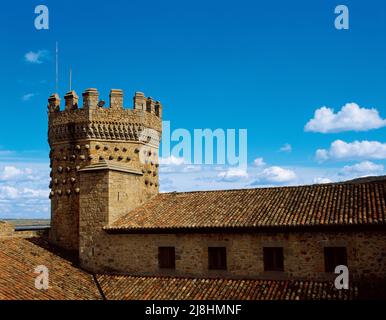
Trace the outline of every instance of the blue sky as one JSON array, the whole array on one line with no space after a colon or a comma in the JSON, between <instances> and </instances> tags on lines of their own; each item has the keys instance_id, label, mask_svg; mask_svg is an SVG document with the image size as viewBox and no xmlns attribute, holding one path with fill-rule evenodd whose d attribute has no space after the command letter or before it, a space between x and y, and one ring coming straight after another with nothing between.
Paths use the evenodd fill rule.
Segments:
<instances>
[{"instance_id":1,"label":"blue sky","mask_svg":"<svg viewBox=\"0 0 386 320\"><path fill-rule=\"evenodd\" d=\"M126 105L130 106L134 91L142 91L161 101L164 107L164 119L170 121L172 129L185 128L191 131L196 128L248 129L248 171L225 166L189 166L176 159L166 159L161 167L161 187L162 191L201 189L238 188L256 186L301 184L343 180L359 176L385 174L386 90L386 2L379 0L338 2L333 0L313 1L170 1L24 1L2 3L2 17L0 24L3 48L0 53L2 98L0 136L0 217L32 217L49 216L47 120L46 109L47 97L55 91L54 48L57 40L60 48L60 75L59 92L62 97L68 89L68 76L70 65L73 70L73 87L79 95L88 87L97 87L106 101L111 87L124 89ZM34 26L34 9L39 4L47 5L50 13L49 30L36 30ZM336 30L334 8L344 3L349 8L350 30ZM316 111L324 106L335 110L322 109L318 117L311 122Z\"/></svg>"}]
</instances>

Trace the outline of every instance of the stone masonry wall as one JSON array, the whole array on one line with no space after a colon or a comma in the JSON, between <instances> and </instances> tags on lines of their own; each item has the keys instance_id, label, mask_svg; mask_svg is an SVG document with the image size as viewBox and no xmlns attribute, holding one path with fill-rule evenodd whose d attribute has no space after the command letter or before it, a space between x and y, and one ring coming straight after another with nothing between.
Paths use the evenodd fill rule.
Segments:
<instances>
[{"instance_id":1,"label":"stone masonry wall","mask_svg":"<svg viewBox=\"0 0 386 320\"><path fill-rule=\"evenodd\" d=\"M14 227L10 224L6 222L2 221L0 221L0 238L9 237L13 236L14 234Z\"/></svg>"},{"instance_id":2,"label":"stone masonry wall","mask_svg":"<svg viewBox=\"0 0 386 320\"><path fill-rule=\"evenodd\" d=\"M82 266L90 270L94 269L93 263L96 256L96 252L100 252L100 248L104 245L100 242L106 237L106 233L101 229L105 226L112 223L132 209L140 205L153 195L143 188L143 175L141 172L137 173L132 173L118 170L98 169L80 172L80 187L82 191L80 195L79 246L79 257ZM109 263L113 264L108 258Z\"/></svg>"},{"instance_id":3,"label":"stone masonry wall","mask_svg":"<svg viewBox=\"0 0 386 320\"><path fill-rule=\"evenodd\" d=\"M109 178L109 201L108 224L112 223L122 216L127 214L127 212L145 202L150 196L143 188L143 181L142 176L123 172L113 171L108 172Z\"/></svg>"},{"instance_id":4,"label":"stone masonry wall","mask_svg":"<svg viewBox=\"0 0 386 320\"><path fill-rule=\"evenodd\" d=\"M331 278L331 274L324 273L324 246L347 246L348 266L352 277L386 277L386 232L370 232L320 233L322 232L238 234L113 234L99 233L91 245L94 249L94 256L85 264L90 269L97 272L111 271L116 273L150 275L175 275L180 276L260 278L283 279L288 277L303 279L322 279ZM263 247L278 246L284 248L284 272L264 272L263 255ZM228 271L216 271L208 270L207 246L226 246ZM174 246L176 250L176 269L171 271L158 269L158 246Z\"/></svg>"},{"instance_id":5,"label":"stone masonry wall","mask_svg":"<svg viewBox=\"0 0 386 320\"><path fill-rule=\"evenodd\" d=\"M99 248L103 233L102 226L107 224L108 218L108 203L109 199L108 192L108 171L95 171L86 173L87 179L81 179L81 186L83 191L80 195L80 202L81 204L79 212L80 217L79 222L79 256L81 264L87 269L92 270L91 265L89 265L89 261L93 261L95 258L95 251Z\"/></svg>"},{"instance_id":6,"label":"stone masonry wall","mask_svg":"<svg viewBox=\"0 0 386 320\"><path fill-rule=\"evenodd\" d=\"M158 175L158 150L162 127L162 105L151 98L145 98L143 94L137 92L134 97L134 109L124 109L123 104L123 92L119 90L110 90L110 107L99 106L99 92L95 89L88 89L83 94L83 108L78 108L78 97L74 91L68 92L65 96L65 105L64 110L60 110L60 99L58 95L54 95L49 98L48 113L49 118L48 137L50 148L50 176L51 220L50 241L63 248L78 251L79 245L80 195L83 193L80 180L80 171L86 167L96 164L102 161L107 161L123 168L140 170L142 174L137 180L136 188L148 198L157 193L159 188ZM123 197L128 194L126 190L121 192ZM127 185L127 189L133 188Z\"/></svg>"}]
</instances>

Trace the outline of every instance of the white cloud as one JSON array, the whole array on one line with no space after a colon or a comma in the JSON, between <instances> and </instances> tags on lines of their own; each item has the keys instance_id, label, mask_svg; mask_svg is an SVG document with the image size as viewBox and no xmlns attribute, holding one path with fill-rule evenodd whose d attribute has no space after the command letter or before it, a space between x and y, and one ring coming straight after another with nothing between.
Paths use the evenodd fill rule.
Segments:
<instances>
[{"instance_id":1,"label":"white cloud","mask_svg":"<svg viewBox=\"0 0 386 320\"><path fill-rule=\"evenodd\" d=\"M3 180L5 180L13 178L21 175L23 171L13 166L5 166L2 173L0 174L0 178Z\"/></svg>"},{"instance_id":2,"label":"white cloud","mask_svg":"<svg viewBox=\"0 0 386 320\"><path fill-rule=\"evenodd\" d=\"M46 60L49 56L49 52L46 50L39 50L35 52L33 51L31 51L27 52L24 57L26 62L34 64L42 64L44 60Z\"/></svg>"},{"instance_id":3,"label":"white cloud","mask_svg":"<svg viewBox=\"0 0 386 320\"><path fill-rule=\"evenodd\" d=\"M278 150L281 152L288 152L288 153L292 151L292 147L291 144L285 143L287 144L285 144Z\"/></svg>"},{"instance_id":4,"label":"white cloud","mask_svg":"<svg viewBox=\"0 0 386 320\"><path fill-rule=\"evenodd\" d=\"M185 159L173 156L169 157L163 158L162 157L159 159L160 169L160 173L165 173L180 172L184 167L184 160Z\"/></svg>"},{"instance_id":5,"label":"white cloud","mask_svg":"<svg viewBox=\"0 0 386 320\"><path fill-rule=\"evenodd\" d=\"M237 181L239 180L248 178L248 174L246 170L245 169L233 168L229 168L228 170L218 173L218 177L220 181Z\"/></svg>"},{"instance_id":6,"label":"white cloud","mask_svg":"<svg viewBox=\"0 0 386 320\"><path fill-rule=\"evenodd\" d=\"M348 175L353 175L361 177L366 176L374 175L378 175L382 174L384 170L384 166L383 165L374 163L370 161L363 161L354 165L347 165L343 167L342 172L343 174Z\"/></svg>"},{"instance_id":7,"label":"white cloud","mask_svg":"<svg viewBox=\"0 0 386 320\"><path fill-rule=\"evenodd\" d=\"M43 199L45 200L48 196L48 189L41 189L23 188L18 188L14 186L7 186L9 185L1 186L0 184L0 199L5 200L16 200L16 199L20 201L28 199Z\"/></svg>"},{"instance_id":8,"label":"white cloud","mask_svg":"<svg viewBox=\"0 0 386 320\"><path fill-rule=\"evenodd\" d=\"M295 172L289 169L287 169L277 166L273 166L265 169L261 172L262 173L257 174L257 180L252 184L263 183L275 183L273 184L280 183L287 183L295 180L297 177Z\"/></svg>"},{"instance_id":9,"label":"white cloud","mask_svg":"<svg viewBox=\"0 0 386 320\"><path fill-rule=\"evenodd\" d=\"M183 167L181 171L186 173L193 172L197 172L201 171L201 166L199 165L187 165L183 166Z\"/></svg>"},{"instance_id":10,"label":"white cloud","mask_svg":"<svg viewBox=\"0 0 386 320\"><path fill-rule=\"evenodd\" d=\"M318 184L324 184L331 183L334 181L328 178L322 177L318 177L314 179L313 182L313 183Z\"/></svg>"},{"instance_id":11,"label":"white cloud","mask_svg":"<svg viewBox=\"0 0 386 320\"><path fill-rule=\"evenodd\" d=\"M224 166L202 165L200 172L195 172L185 173L181 171L169 172L164 172L160 171L160 189L162 192L181 191L213 190L228 189L238 189L256 187L263 187L295 185L303 185L339 182L363 176L367 174L363 169L359 174L353 170L343 169L343 166L339 166L291 167L292 168L275 166L263 167L259 167L251 164L245 172L241 171L231 171L232 168ZM378 175L383 173L374 171L370 175Z\"/></svg>"},{"instance_id":12,"label":"white cloud","mask_svg":"<svg viewBox=\"0 0 386 320\"><path fill-rule=\"evenodd\" d=\"M1 186L0 184L0 199L4 200L5 199L14 199L18 198L18 194L19 194L17 189L13 187L9 186Z\"/></svg>"},{"instance_id":13,"label":"white cloud","mask_svg":"<svg viewBox=\"0 0 386 320\"><path fill-rule=\"evenodd\" d=\"M267 164L263 161L265 160L261 157L257 158L254 161L254 166L259 167L265 166Z\"/></svg>"},{"instance_id":14,"label":"white cloud","mask_svg":"<svg viewBox=\"0 0 386 320\"><path fill-rule=\"evenodd\" d=\"M49 182L49 167L47 161L41 161L21 162L20 159L10 161L3 158L0 161L0 218L49 218L49 201L48 196L49 190L48 186Z\"/></svg>"},{"instance_id":15,"label":"white cloud","mask_svg":"<svg viewBox=\"0 0 386 320\"><path fill-rule=\"evenodd\" d=\"M374 108L370 109L362 108L355 103L348 103L339 111L335 114L333 109L324 106L314 112L314 118L310 120L305 126L305 131L313 132L328 133L347 131L366 131L372 129L377 129L386 126L386 119L381 118L378 111Z\"/></svg>"},{"instance_id":16,"label":"white cloud","mask_svg":"<svg viewBox=\"0 0 386 320\"><path fill-rule=\"evenodd\" d=\"M36 189L28 188L24 188L19 191L19 193L20 195L25 198L29 198L36 199L34 198L42 199L46 199L48 196L49 190L47 189Z\"/></svg>"},{"instance_id":17,"label":"white cloud","mask_svg":"<svg viewBox=\"0 0 386 320\"><path fill-rule=\"evenodd\" d=\"M164 158L161 157L159 160L159 164L162 165L166 166L171 165L178 166L184 164L184 159L182 158L176 157L172 155L172 156Z\"/></svg>"},{"instance_id":18,"label":"white cloud","mask_svg":"<svg viewBox=\"0 0 386 320\"><path fill-rule=\"evenodd\" d=\"M319 161L324 161L329 159L336 160L352 160L375 159L386 159L386 144L376 141L355 141L350 143L340 140L336 140L331 144L329 149L318 149L316 152L316 159Z\"/></svg>"},{"instance_id":19,"label":"white cloud","mask_svg":"<svg viewBox=\"0 0 386 320\"><path fill-rule=\"evenodd\" d=\"M315 156L317 160L318 161L322 162L327 160L329 159L329 155L328 150L324 149L318 149L316 152Z\"/></svg>"},{"instance_id":20,"label":"white cloud","mask_svg":"<svg viewBox=\"0 0 386 320\"><path fill-rule=\"evenodd\" d=\"M160 168L160 172L164 173L181 172L187 173L192 172L197 172L201 170L201 166L199 165L189 164L185 162L184 158L180 157L176 157L172 155L172 156L164 158L160 158L159 160Z\"/></svg>"},{"instance_id":21,"label":"white cloud","mask_svg":"<svg viewBox=\"0 0 386 320\"><path fill-rule=\"evenodd\" d=\"M33 171L32 170L28 168L24 169L20 169L14 166L5 166L1 172L0 170L0 180L8 180L27 179L31 180L34 178L30 175L32 175Z\"/></svg>"},{"instance_id":22,"label":"white cloud","mask_svg":"<svg viewBox=\"0 0 386 320\"><path fill-rule=\"evenodd\" d=\"M26 101L24 102L31 100L31 98L32 98L37 95L34 93L26 93L28 94L24 94L22 97L22 101Z\"/></svg>"}]
</instances>

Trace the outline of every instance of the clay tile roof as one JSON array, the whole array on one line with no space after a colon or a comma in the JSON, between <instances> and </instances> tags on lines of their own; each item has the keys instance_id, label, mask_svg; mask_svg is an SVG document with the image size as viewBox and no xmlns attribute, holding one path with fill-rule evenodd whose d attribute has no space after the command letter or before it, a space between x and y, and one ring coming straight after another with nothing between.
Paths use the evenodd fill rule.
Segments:
<instances>
[{"instance_id":1,"label":"clay tile roof","mask_svg":"<svg viewBox=\"0 0 386 320\"><path fill-rule=\"evenodd\" d=\"M201 228L205 229L224 228L244 228L326 226L372 225L386 225L386 180L374 182L316 185L293 187L281 187L218 191L189 192L179 193L162 193L156 196L141 206L131 211L111 225L104 228L109 232L136 232L149 230L158 231L164 229L190 229Z\"/></svg>"},{"instance_id":2,"label":"clay tile roof","mask_svg":"<svg viewBox=\"0 0 386 320\"><path fill-rule=\"evenodd\" d=\"M332 281L327 282L289 280L258 280L186 278L160 277L120 276L102 275L98 275L97 278L102 289L105 295L108 300L290 300L331 299L354 299L358 297L358 288L351 285L349 290L336 290Z\"/></svg>"},{"instance_id":3,"label":"clay tile roof","mask_svg":"<svg viewBox=\"0 0 386 320\"><path fill-rule=\"evenodd\" d=\"M38 238L27 239L17 238L10 238L6 239L0 239L0 300L44 300L51 299L55 300L70 299L102 299L92 276L74 266L71 261L59 256L60 252L53 252L49 245L43 240ZM39 290L35 288L35 279L37 275L33 270L39 265L45 265L49 270L49 290Z\"/></svg>"},{"instance_id":4,"label":"clay tile roof","mask_svg":"<svg viewBox=\"0 0 386 320\"><path fill-rule=\"evenodd\" d=\"M94 276L78 268L71 258L65 253L54 248L41 238L8 238L0 240L0 300L43 300L50 299L54 300L71 299L77 300L96 299L119 300L213 300L292 300L315 299L352 299L361 298L357 284L351 283L349 290L335 290L333 281L270 280L244 279L222 279L134 276L98 275ZM35 279L34 268L39 265L46 265L49 270L49 290L39 290L35 288Z\"/></svg>"}]
</instances>

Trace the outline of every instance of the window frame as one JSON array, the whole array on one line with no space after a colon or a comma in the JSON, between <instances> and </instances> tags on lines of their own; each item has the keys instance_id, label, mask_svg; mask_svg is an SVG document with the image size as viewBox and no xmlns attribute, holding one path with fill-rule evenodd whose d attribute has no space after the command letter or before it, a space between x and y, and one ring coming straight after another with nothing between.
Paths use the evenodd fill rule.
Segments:
<instances>
[{"instance_id":1,"label":"window frame","mask_svg":"<svg viewBox=\"0 0 386 320\"><path fill-rule=\"evenodd\" d=\"M340 265L344 265L347 266L348 257L347 252L347 247L343 246L327 246L325 247L324 248L324 266L325 272L330 273L336 272L335 271L336 266ZM341 260L341 262L338 261Z\"/></svg>"},{"instance_id":2,"label":"window frame","mask_svg":"<svg viewBox=\"0 0 386 320\"><path fill-rule=\"evenodd\" d=\"M159 246L158 249L158 268L161 269L170 270L174 270L176 267L176 262L175 247L171 246ZM167 257L164 256L165 252L167 255Z\"/></svg>"},{"instance_id":3,"label":"window frame","mask_svg":"<svg viewBox=\"0 0 386 320\"><path fill-rule=\"evenodd\" d=\"M284 248L282 247L263 247L263 255L264 271L267 272L284 272Z\"/></svg>"},{"instance_id":4,"label":"window frame","mask_svg":"<svg viewBox=\"0 0 386 320\"><path fill-rule=\"evenodd\" d=\"M221 270L226 271L228 267L227 264L227 247L223 246L212 246L208 247L208 269L211 270L217 270L217 271Z\"/></svg>"}]
</instances>

